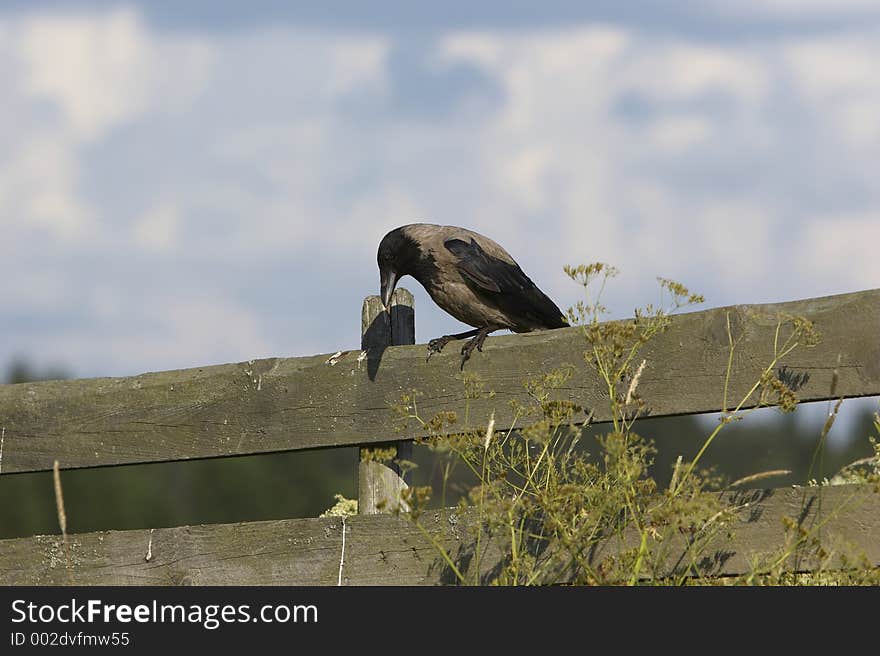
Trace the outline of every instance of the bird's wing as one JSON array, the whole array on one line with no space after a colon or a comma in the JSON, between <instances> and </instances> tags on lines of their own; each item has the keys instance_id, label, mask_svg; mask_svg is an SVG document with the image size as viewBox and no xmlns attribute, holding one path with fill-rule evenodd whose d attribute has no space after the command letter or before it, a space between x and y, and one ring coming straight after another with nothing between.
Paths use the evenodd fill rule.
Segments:
<instances>
[{"instance_id":1,"label":"bird's wing","mask_svg":"<svg viewBox=\"0 0 880 656\"><path fill-rule=\"evenodd\" d=\"M459 239L446 240L444 246L457 258L456 265L460 272L469 280L485 290L497 293L502 291L496 279L504 282L504 278L510 276L501 265L500 261L487 255L479 245L472 239L469 244ZM506 283L515 283L515 280L507 280Z\"/></svg>"},{"instance_id":2,"label":"bird's wing","mask_svg":"<svg viewBox=\"0 0 880 656\"><path fill-rule=\"evenodd\" d=\"M488 254L472 237L469 242L457 238L445 240L444 247L455 256L458 270L476 293L484 300L497 307L522 329L561 327L567 325L559 309L528 277L516 263L510 263Z\"/></svg>"}]
</instances>

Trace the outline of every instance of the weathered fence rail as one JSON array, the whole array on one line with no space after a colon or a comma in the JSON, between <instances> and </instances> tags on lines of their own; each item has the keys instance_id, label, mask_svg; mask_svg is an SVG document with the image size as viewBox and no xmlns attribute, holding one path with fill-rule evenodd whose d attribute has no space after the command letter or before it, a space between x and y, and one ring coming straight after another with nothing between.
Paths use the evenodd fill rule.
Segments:
<instances>
[{"instance_id":1,"label":"weathered fence rail","mask_svg":"<svg viewBox=\"0 0 880 656\"><path fill-rule=\"evenodd\" d=\"M419 389L423 414L463 406L465 395L457 351L452 347L426 361L424 344L294 358L277 358L128 377L34 383L0 386L0 426L6 430L1 474L50 470L56 458L66 468L178 460L340 446L360 446L420 436L416 426L397 433L400 424L392 407L406 390ZM727 317L735 338L745 338L735 353L730 382L730 396L743 395L772 356L773 338L779 312L802 315L813 321L824 337L818 347L795 350L785 361L792 370L811 374L799 396L804 402L829 399L833 371L840 372L835 395L849 397L880 395L880 289L779 304L735 306L679 315L669 330L644 347L648 364L639 387L654 416L720 411L728 356ZM512 418L509 400L527 401L524 379L564 365L581 363L585 344L579 328L488 338L483 353L469 361L466 370L479 376L496 396L472 401L470 415L484 421L494 410L497 429L504 429ZM603 385L587 367L578 366L564 391L570 399L594 410L594 422L609 419Z\"/></svg>"},{"instance_id":2,"label":"weathered fence rail","mask_svg":"<svg viewBox=\"0 0 880 656\"><path fill-rule=\"evenodd\" d=\"M63 469L191 459L342 446L367 447L420 437L416 426L400 431L393 408L404 391L419 389L422 414L462 407L466 398L456 349L425 360L425 346L386 346L411 340L411 297L399 290L396 313L389 318L365 306L363 349L303 358L278 358L129 377L35 383L0 386L0 475L48 470L57 459ZM424 520L427 535L404 518L387 515L291 520L92 533L69 536L67 550L58 535L0 540L0 584L337 584L416 584L454 582L431 540L439 541L452 555L467 555L470 516L440 511ZM783 363L794 372L810 377L798 394L803 401L880 395L880 289L786 303L721 308L676 316L670 329L643 348L648 364L639 387L653 417L721 410L729 353L729 334L739 342L730 370L729 397L743 396L771 357L780 313L806 316L823 335L819 346L795 350ZM699 570L708 576L746 573L754 556L778 549L785 538L781 518L797 516L802 526L812 523L840 536L863 554L871 566L880 566L880 495L871 486L847 485L827 488L785 489L724 493L725 501L737 509L739 519L732 535L705 552ZM582 360L585 343L579 328L494 338L466 366L496 393L492 398L471 399L470 416L481 422L494 411L498 431L510 427L510 400L526 401L525 378ZM577 366L562 395L593 411L593 421L608 420L603 387L587 367ZM361 463L361 495L382 496L382 487L403 485L396 473L373 463ZM672 576L683 566L670 535L671 548L658 568ZM490 547L480 569L493 567L492 536L487 536Z\"/></svg>"},{"instance_id":3,"label":"weathered fence rail","mask_svg":"<svg viewBox=\"0 0 880 656\"><path fill-rule=\"evenodd\" d=\"M90 533L69 536L72 581L84 585L338 585L418 585L456 582L431 541L408 519L385 514L327 518L297 519ZM752 558L774 553L783 543L783 517L800 517L808 527L819 518L817 495L823 494L823 530L847 541L875 566L880 565L880 495L866 485L847 485L827 488L755 490L724 494L728 503L741 509L731 539L724 533L701 554L700 569L705 576L730 576L750 573ZM0 583L16 585L64 585L71 581L61 536L39 536L0 541ZM475 518L439 511L420 519L429 534L455 558L460 558L474 549L468 526ZM672 547L657 574L673 576L692 564L680 558L685 549ZM498 550L490 543L482 559L481 572L489 572L498 561ZM803 571L816 566L811 557L800 564Z\"/></svg>"}]
</instances>

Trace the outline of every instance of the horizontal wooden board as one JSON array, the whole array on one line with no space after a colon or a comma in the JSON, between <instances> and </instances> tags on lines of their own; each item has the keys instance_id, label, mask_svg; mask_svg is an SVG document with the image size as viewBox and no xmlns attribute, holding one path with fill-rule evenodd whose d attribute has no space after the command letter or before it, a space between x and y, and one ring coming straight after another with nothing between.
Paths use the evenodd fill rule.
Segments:
<instances>
[{"instance_id":1,"label":"horizontal wooden board","mask_svg":"<svg viewBox=\"0 0 880 656\"><path fill-rule=\"evenodd\" d=\"M40 536L0 541L0 585L338 585L415 585L455 583L456 579L429 538L407 518L388 515L361 515L345 518L297 519L155 529L99 532L69 536L69 559L60 536ZM826 488L755 490L726 494L726 501L738 509L738 518L726 526L700 560L701 574L727 576L750 573L753 560L773 553L785 543L784 517L801 518L802 525L839 550L844 543L874 566L880 565L880 494L872 486L846 485ZM472 549L471 514L460 516L453 510L424 514L421 521L427 533L457 559L462 570ZM658 573L671 575L682 569L681 553L671 546ZM489 539L481 571L489 571L500 559L499 546ZM806 557L798 566L805 571L814 568L817 563Z\"/></svg>"},{"instance_id":2,"label":"horizontal wooden board","mask_svg":"<svg viewBox=\"0 0 880 656\"><path fill-rule=\"evenodd\" d=\"M51 469L55 459L68 468L212 457L327 447L363 445L419 436L422 432L413 422L403 431L394 408L405 391L419 390L419 410L425 419L442 410L455 410L462 418L467 403L472 424L483 424L494 411L497 430L509 426L512 418L511 401L528 402L524 380L570 364L575 372L559 395L592 411L596 422L610 419L605 390L594 370L584 364L585 339L580 327L550 331L488 338L482 353L476 353L464 368L495 394L489 398L467 399L456 342L427 362L425 345L387 347L297 358L277 358L128 377L49 382L0 386L0 475ZM730 399L736 399L749 388L772 357L778 313L802 315L813 321L824 337L818 346L798 349L783 362L796 374L810 374L799 395L805 402L828 399L834 372L839 372L836 394L851 397L880 395L880 289L779 304L727 307L677 316L669 330L644 348L647 364L638 389L653 416L719 411L728 357L728 317L734 338L739 339L730 380Z\"/></svg>"}]
</instances>

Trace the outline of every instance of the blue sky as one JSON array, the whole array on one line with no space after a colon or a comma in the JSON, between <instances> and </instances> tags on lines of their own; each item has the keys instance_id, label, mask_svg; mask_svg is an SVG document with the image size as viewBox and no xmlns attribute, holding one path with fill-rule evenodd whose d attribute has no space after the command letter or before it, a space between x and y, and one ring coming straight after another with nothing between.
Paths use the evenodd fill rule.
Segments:
<instances>
[{"instance_id":1,"label":"blue sky","mask_svg":"<svg viewBox=\"0 0 880 656\"><path fill-rule=\"evenodd\" d=\"M623 270L606 299L616 317L659 298L654 276L672 277L707 295L707 306L784 300L880 287L880 178L880 3L860 0L670 3L508 3L391 3L43 2L6 1L0 8L0 219L4 282L0 290L0 364L21 353L42 365L58 363L80 376L120 375L269 356L303 356L357 345L361 299L379 289L374 250L386 230L416 220L466 225L500 240L538 284L564 307L578 301L578 290L562 273L562 264L607 261ZM421 342L461 326L437 309L412 279L404 282L417 298L417 338Z\"/></svg>"}]
</instances>

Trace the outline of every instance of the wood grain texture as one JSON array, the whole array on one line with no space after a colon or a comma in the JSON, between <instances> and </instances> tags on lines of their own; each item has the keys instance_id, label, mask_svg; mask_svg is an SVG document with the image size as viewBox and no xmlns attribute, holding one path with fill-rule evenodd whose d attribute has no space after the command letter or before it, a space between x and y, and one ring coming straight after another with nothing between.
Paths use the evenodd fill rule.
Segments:
<instances>
[{"instance_id":1,"label":"wood grain texture","mask_svg":"<svg viewBox=\"0 0 880 656\"><path fill-rule=\"evenodd\" d=\"M417 438L421 431L413 424L401 432L394 408L404 391L419 390L419 410L426 419L443 410L463 411L465 399L458 349L451 343L445 351L426 362L424 345L369 349L363 358L360 350L298 358L276 358L127 377L35 383L0 386L0 426L5 432L1 474L51 469L54 458L68 468L223 456L385 442L390 438ZM796 350L783 363L795 372L811 376L799 394L804 401L827 400L834 370L839 370L837 394L849 397L880 395L880 289L862 292L777 304L721 308L676 316L671 328L644 349L647 366L638 388L653 416L719 411L728 356L727 317L739 343L730 380L731 399L744 393L770 359L779 312L808 316L824 336L817 347ZM597 375L582 361L586 343L579 327L534 333L491 337L466 365L465 374L474 374L496 393L492 398L471 400L469 416L479 425L495 412L497 430L504 429L512 419L511 400L528 401L523 380L568 364L575 372L559 395L592 410L596 421L608 420L609 413Z\"/></svg>"},{"instance_id":2,"label":"wood grain texture","mask_svg":"<svg viewBox=\"0 0 880 656\"><path fill-rule=\"evenodd\" d=\"M0 540L0 585L207 585L337 585L342 549L342 530L346 531L342 584L349 585L415 585L455 583L455 578L427 537L405 516L363 515L345 518L292 519L231 524L90 533L69 536L71 552L69 573L60 535ZM880 494L872 486L848 485L824 488L752 490L725 495L726 501L739 509L738 518L729 524L698 562L701 575L736 575L750 572L752 560L775 552L786 543L782 517L799 518L807 529L821 528L824 544L840 546L844 542L874 566L880 565ZM472 514L458 515L452 510L423 514L421 521L428 534L436 538L466 573L473 549ZM658 567L658 575L673 574L682 569L681 552L672 544ZM501 559L498 542L484 537L482 572L491 570ZM797 569L807 571L816 565L808 558ZM597 559L616 546L611 544Z\"/></svg>"},{"instance_id":3,"label":"wood grain texture","mask_svg":"<svg viewBox=\"0 0 880 656\"><path fill-rule=\"evenodd\" d=\"M407 486L406 474L397 463L412 460L412 441L386 442L372 447L361 447L360 452L358 474L358 513L363 514L375 514L381 512L406 511L410 508L401 501L401 493ZM390 311L386 311L379 296L370 296L365 299L362 309L362 351L401 345L415 344L414 300L412 294L403 288L397 288L392 295ZM389 462L376 459L377 450L394 449L394 460Z\"/></svg>"}]
</instances>

